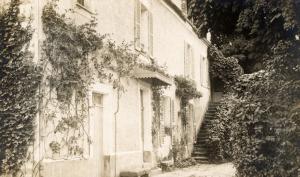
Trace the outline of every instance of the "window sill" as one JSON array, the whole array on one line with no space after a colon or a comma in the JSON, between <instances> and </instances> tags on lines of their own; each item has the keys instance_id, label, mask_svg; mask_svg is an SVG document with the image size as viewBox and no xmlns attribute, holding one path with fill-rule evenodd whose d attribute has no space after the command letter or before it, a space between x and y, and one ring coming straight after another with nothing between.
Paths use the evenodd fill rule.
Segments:
<instances>
[{"instance_id":1,"label":"window sill","mask_svg":"<svg viewBox=\"0 0 300 177\"><path fill-rule=\"evenodd\" d=\"M76 5L78 8L83 10L87 12L92 15L95 15L94 11L93 13L92 10L89 9L89 8L78 3L76 3Z\"/></svg>"}]
</instances>

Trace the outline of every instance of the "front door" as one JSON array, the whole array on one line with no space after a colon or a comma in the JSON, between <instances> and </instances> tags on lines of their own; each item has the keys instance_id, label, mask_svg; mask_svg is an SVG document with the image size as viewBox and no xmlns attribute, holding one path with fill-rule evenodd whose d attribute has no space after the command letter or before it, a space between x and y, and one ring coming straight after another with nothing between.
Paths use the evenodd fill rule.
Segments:
<instances>
[{"instance_id":1,"label":"front door","mask_svg":"<svg viewBox=\"0 0 300 177\"><path fill-rule=\"evenodd\" d=\"M103 172L104 168L103 165L103 124L102 126L103 118L103 95L97 93L93 93L92 102L93 103L91 113L92 113L91 120L92 132L93 130L92 137L92 142L91 147L92 153L92 157L94 160L95 165L97 170L96 175L96 177L103 177Z\"/></svg>"},{"instance_id":2,"label":"front door","mask_svg":"<svg viewBox=\"0 0 300 177\"><path fill-rule=\"evenodd\" d=\"M144 117L145 117L144 113L145 115L144 111L145 113L144 109L145 111L144 106L144 91L142 90L140 90L140 108L141 124L141 134L142 148L143 158L143 162L145 162L144 151L144 144L145 144L144 140L145 142L144 138L145 134L144 136Z\"/></svg>"}]
</instances>

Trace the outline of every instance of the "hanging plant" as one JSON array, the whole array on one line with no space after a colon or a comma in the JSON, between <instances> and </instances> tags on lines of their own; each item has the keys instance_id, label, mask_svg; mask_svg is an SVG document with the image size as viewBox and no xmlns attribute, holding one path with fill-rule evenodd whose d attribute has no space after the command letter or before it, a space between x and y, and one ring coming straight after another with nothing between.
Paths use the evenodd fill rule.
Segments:
<instances>
[{"instance_id":1,"label":"hanging plant","mask_svg":"<svg viewBox=\"0 0 300 177\"><path fill-rule=\"evenodd\" d=\"M189 101L192 99L200 98L202 95L197 89L196 85L194 81L186 77L182 76L175 76L174 81L175 79L176 91L176 97L177 95L180 99L181 103L181 114L184 125L185 124L187 123L188 105Z\"/></svg>"}]
</instances>

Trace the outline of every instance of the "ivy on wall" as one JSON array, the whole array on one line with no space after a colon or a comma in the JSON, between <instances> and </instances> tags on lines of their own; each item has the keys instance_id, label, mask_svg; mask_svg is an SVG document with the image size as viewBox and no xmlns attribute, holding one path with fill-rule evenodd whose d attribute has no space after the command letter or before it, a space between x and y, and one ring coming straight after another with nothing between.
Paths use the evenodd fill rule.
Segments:
<instances>
[{"instance_id":1,"label":"ivy on wall","mask_svg":"<svg viewBox=\"0 0 300 177\"><path fill-rule=\"evenodd\" d=\"M137 66L137 60L138 54L130 50L130 45L125 43L117 44L106 36L98 34L96 30L97 26L95 18L88 23L81 25L76 25L71 19L67 18L67 14L60 14L55 11L57 7L55 3L49 3L44 7L42 16L43 24L43 28L46 38L43 44L43 65L45 69L44 96L45 100L44 109L44 126L50 128L46 133L49 139L53 137L58 137L50 142L46 148L50 148L53 153L59 153L65 158L69 158L75 156L84 156L84 147L88 146L87 143L92 143L88 131L88 121L89 99L88 94L89 86L94 82L111 83L117 91L119 101L121 93L119 92L125 91L120 78L128 77L132 74L133 68Z\"/></svg>"},{"instance_id":2,"label":"ivy on wall","mask_svg":"<svg viewBox=\"0 0 300 177\"><path fill-rule=\"evenodd\" d=\"M186 156L187 152L186 145L191 142L190 141L191 137L190 136L191 129L188 127L193 127L192 123L191 110L189 104L190 100L199 98L203 95L197 90L196 84L192 79L182 76L175 76L174 78L176 89L176 93L175 91L176 96L180 99L180 116L182 124L182 132L181 139L179 140L175 140L173 144L173 154L176 165L180 166L186 163L182 161Z\"/></svg>"},{"instance_id":3,"label":"ivy on wall","mask_svg":"<svg viewBox=\"0 0 300 177\"><path fill-rule=\"evenodd\" d=\"M196 85L194 81L186 77L182 76L175 76L174 81L175 79L176 91L176 97L177 95L180 99L180 105L182 120L185 125L187 123L188 115L188 105L190 100L193 99L199 98L202 96L200 92L197 89Z\"/></svg>"},{"instance_id":4,"label":"ivy on wall","mask_svg":"<svg viewBox=\"0 0 300 177\"><path fill-rule=\"evenodd\" d=\"M163 115L162 109L163 104L163 100L164 90L168 88L168 86L154 85L152 85L152 107L153 111L152 128L152 142L154 149L155 150L156 150L160 147L161 143L160 138L165 138L160 135L161 126L161 118ZM148 70L160 73L166 77L170 77L170 76L166 71L166 67L159 66L154 60L149 64L140 64L140 67L145 69ZM161 159L156 159L159 160Z\"/></svg>"},{"instance_id":5,"label":"ivy on wall","mask_svg":"<svg viewBox=\"0 0 300 177\"><path fill-rule=\"evenodd\" d=\"M211 45L208 49L208 58L210 62L210 70L209 68L210 75L213 80L217 80L221 81L225 86L231 85L230 84L235 82L238 78L240 76L243 74L243 69L239 64L237 59L233 57L225 57L221 51L215 46Z\"/></svg>"},{"instance_id":6,"label":"ivy on wall","mask_svg":"<svg viewBox=\"0 0 300 177\"><path fill-rule=\"evenodd\" d=\"M88 94L89 86L94 82L111 83L118 93L118 103L121 94L125 89L122 83L122 78L131 77L134 67L143 67L163 73L162 69L152 62L151 67L137 63L138 53L131 50L131 46L125 43L117 44L105 35L98 34L96 28L98 27L95 18L83 25L77 25L65 14L60 14L56 12L57 5L51 1L43 8L42 19L45 39L42 45L42 56L38 65L31 62L32 58L27 48L31 38L31 31L29 27L24 27L20 24L23 22L19 15L19 0L13 0L8 9L0 13L0 58L0 98L1 102L0 111L1 134L0 139L0 174L17 174L26 160L27 149L33 142L35 128L34 124L36 115L40 112L39 116L42 121L42 129L41 136L47 141L45 149L51 149L52 153L61 155L65 158L76 156L84 157L84 143L92 143L86 128L89 108Z\"/></svg>"},{"instance_id":7,"label":"ivy on wall","mask_svg":"<svg viewBox=\"0 0 300 177\"><path fill-rule=\"evenodd\" d=\"M41 68L32 64L32 56L28 50L28 46L31 39L31 30L29 25L25 27L22 23L27 24L22 17L21 19L19 8L20 3L19 0L12 0L7 8L0 12L0 127L0 176L9 174L16 175L26 160L28 148L33 142L34 137L35 119L37 113L38 99L37 93L41 77Z\"/></svg>"}]
</instances>

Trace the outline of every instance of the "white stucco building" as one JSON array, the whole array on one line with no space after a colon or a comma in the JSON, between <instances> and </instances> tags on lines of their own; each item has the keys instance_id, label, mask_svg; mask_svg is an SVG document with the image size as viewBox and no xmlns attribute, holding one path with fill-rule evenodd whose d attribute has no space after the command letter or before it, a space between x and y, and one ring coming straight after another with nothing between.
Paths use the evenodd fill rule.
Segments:
<instances>
[{"instance_id":1,"label":"white stucco building","mask_svg":"<svg viewBox=\"0 0 300 177\"><path fill-rule=\"evenodd\" d=\"M167 71L171 76L183 75L194 80L198 89L202 94L202 98L190 101L192 127L182 127L180 115L180 101L175 94L176 88L172 78L164 78L155 72L149 73L138 72L136 77L124 80L125 90L120 99L119 109L115 117L117 106L117 93L111 84L97 82L91 85L89 93L90 101L90 114L88 130L93 143L89 145L83 142L85 158L67 158L60 157L52 158L48 140L45 134L47 127L38 120L36 140L34 147L35 161L41 161L40 175L44 177L108 177L119 176L119 172L140 168L155 168L160 161L167 160L172 160L172 144L182 137L187 128L192 140L200 126L210 98L210 89L207 54L208 41L197 36L193 27L186 17L186 9L184 0L59 0L58 4L59 10L74 9L76 14L72 18L75 23L81 24L88 21L94 16L98 21L97 31L102 34L107 34L118 43L125 41L129 43L134 42L135 50L144 52L140 59L147 63L151 59L156 61L159 65L166 66ZM153 79L170 86L164 91L162 104L164 112L161 118L158 147L154 148L152 136L152 121L153 117L152 98L152 91ZM32 46L36 62L40 59L41 51L40 47L43 40L41 17L43 6L48 2L39 0L26 0L23 5L33 17L33 27L35 31L33 37ZM191 151L193 141L189 141L186 147L187 156Z\"/></svg>"}]
</instances>

